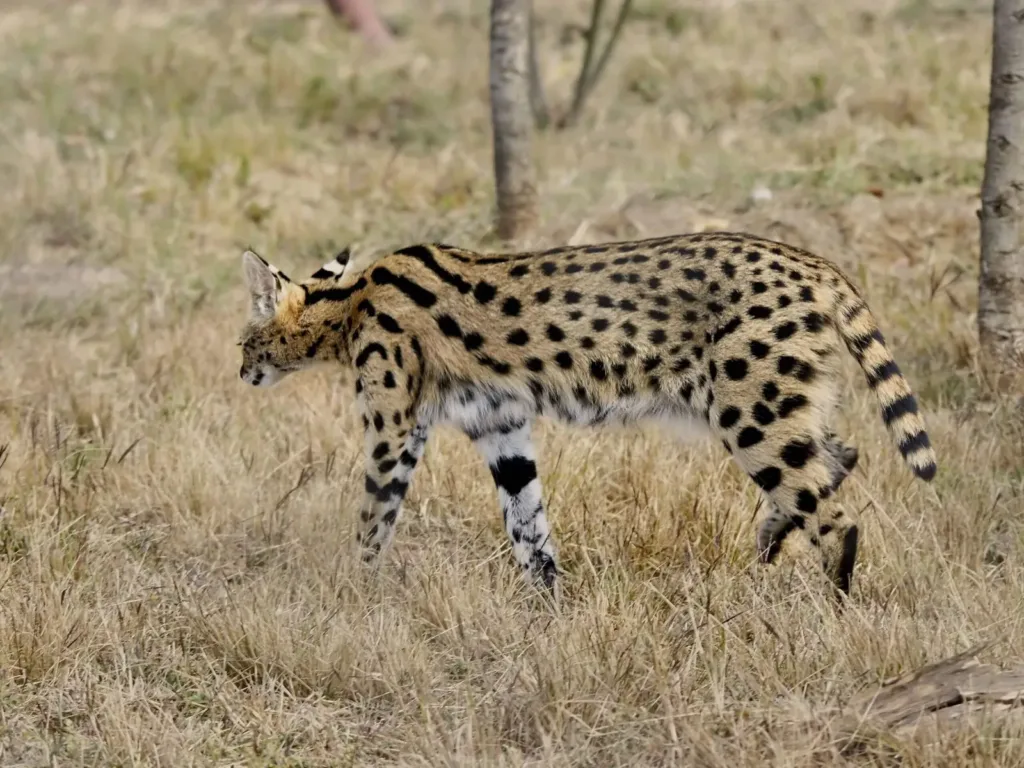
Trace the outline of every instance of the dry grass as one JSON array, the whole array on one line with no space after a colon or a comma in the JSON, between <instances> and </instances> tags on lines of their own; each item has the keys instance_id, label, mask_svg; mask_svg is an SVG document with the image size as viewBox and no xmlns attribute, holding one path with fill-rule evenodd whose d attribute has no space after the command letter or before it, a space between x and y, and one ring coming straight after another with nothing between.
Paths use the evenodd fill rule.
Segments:
<instances>
[{"instance_id":1,"label":"dry grass","mask_svg":"<svg viewBox=\"0 0 1024 768\"><path fill-rule=\"evenodd\" d=\"M872 400L851 366L843 427L862 449L862 463L840 498L863 515L863 559L849 611L831 612L815 570L797 558L767 571L752 564L754 492L716 447L678 446L661 434L541 431L542 479L568 573L566 603L557 615L517 584L489 477L464 437L439 431L415 480L397 541L376 581L358 569L350 550L361 478L359 421L340 374L305 375L266 393L240 384L235 339L246 310L238 255L249 242L291 272L312 271L338 245L354 241L362 254L423 239L486 243L492 197L486 78L486 3L458 0L381 1L404 38L386 57L360 65L361 44L331 22L318 3L179 0L5 4L0 19L0 525L0 761L6 766L67 765L714 765L743 766L829 764L1020 765L1024 729L991 722L978 729L885 739L859 755L842 757L827 730L788 727L877 680L991 638L1006 659L1024 653L1024 419L1013 403L990 399L973 371L977 196L983 157L990 21L983 1L644 0L580 128L538 138L546 234L538 243L584 237L689 229L700 213L818 248L849 268L867 292L922 402L941 464L933 487L913 480L886 439ZM539 1L548 85L564 104L581 44L571 27L586 21L584 3ZM749 206L746 198L759 183L774 190L773 202ZM605 216L639 193L652 193L620 215Z\"/></svg>"}]
</instances>

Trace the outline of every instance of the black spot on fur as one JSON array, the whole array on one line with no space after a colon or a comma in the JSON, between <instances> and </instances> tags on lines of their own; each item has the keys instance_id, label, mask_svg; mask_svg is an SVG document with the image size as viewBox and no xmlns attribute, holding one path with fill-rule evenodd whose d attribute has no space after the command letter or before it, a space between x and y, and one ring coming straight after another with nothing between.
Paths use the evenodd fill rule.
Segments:
<instances>
[{"instance_id":1,"label":"black spot on fur","mask_svg":"<svg viewBox=\"0 0 1024 768\"><path fill-rule=\"evenodd\" d=\"M807 331L813 333L819 333L823 328L825 323L825 319L819 312L811 312L804 316L803 321L804 326Z\"/></svg>"},{"instance_id":2,"label":"black spot on fur","mask_svg":"<svg viewBox=\"0 0 1024 768\"><path fill-rule=\"evenodd\" d=\"M780 458L789 466L793 468L802 468L816 454L816 450L814 442L809 440L794 440L787 443L780 454Z\"/></svg>"},{"instance_id":3,"label":"black spot on fur","mask_svg":"<svg viewBox=\"0 0 1024 768\"><path fill-rule=\"evenodd\" d=\"M465 335L463 342L467 351L473 351L481 347L484 341L484 340L481 334L474 332Z\"/></svg>"},{"instance_id":4,"label":"black spot on fur","mask_svg":"<svg viewBox=\"0 0 1024 768\"><path fill-rule=\"evenodd\" d=\"M805 395L799 394L784 398L781 402L778 408L777 413L780 418L786 418L792 413L808 405L809 402Z\"/></svg>"},{"instance_id":5,"label":"black spot on fur","mask_svg":"<svg viewBox=\"0 0 1024 768\"><path fill-rule=\"evenodd\" d=\"M456 320L449 315L445 314L435 318L439 328L446 337L459 338L462 336L462 331Z\"/></svg>"},{"instance_id":6,"label":"black spot on fur","mask_svg":"<svg viewBox=\"0 0 1024 768\"><path fill-rule=\"evenodd\" d=\"M739 328L742 323L739 317L733 317L724 325L717 328L713 336L713 341L717 342L729 335Z\"/></svg>"},{"instance_id":7,"label":"black spot on fur","mask_svg":"<svg viewBox=\"0 0 1024 768\"><path fill-rule=\"evenodd\" d=\"M741 416L741 411L737 408L733 406L729 406L722 411L719 418L719 427L723 429L728 429L735 425L739 420Z\"/></svg>"},{"instance_id":8,"label":"black spot on fur","mask_svg":"<svg viewBox=\"0 0 1024 768\"><path fill-rule=\"evenodd\" d=\"M727 376L731 379L737 381L744 379L747 375L748 367L747 361L741 358L729 358L724 365L724 369Z\"/></svg>"},{"instance_id":9,"label":"black spot on fur","mask_svg":"<svg viewBox=\"0 0 1024 768\"><path fill-rule=\"evenodd\" d=\"M765 426L770 424L775 420L775 416L771 409L762 402L758 401L752 409L752 414L759 425Z\"/></svg>"},{"instance_id":10,"label":"black spot on fur","mask_svg":"<svg viewBox=\"0 0 1024 768\"><path fill-rule=\"evenodd\" d=\"M817 511L818 501L816 495L811 491L805 488L800 490L797 494L796 501L797 509L808 514L812 514Z\"/></svg>"},{"instance_id":11,"label":"black spot on fur","mask_svg":"<svg viewBox=\"0 0 1024 768\"><path fill-rule=\"evenodd\" d=\"M758 359L764 359L771 352L771 347L763 342L756 340L752 340L749 344L750 351L753 356Z\"/></svg>"},{"instance_id":12,"label":"black spot on fur","mask_svg":"<svg viewBox=\"0 0 1024 768\"><path fill-rule=\"evenodd\" d=\"M775 338L779 340L783 340L791 337L797 330L797 326L795 322L788 321L775 327L773 331Z\"/></svg>"},{"instance_id":13,"label":"black spot on fur","mask_svg":"<svg viewBox=\"0 0 1024 768\"><path fill-rule=\"evenodd\" d=\"M484 281L479 281L475 287L473 294L475 299L481 304L487 304L495 298L497 291L496 287Z\"/></svg>"},{"instance_id":14,"label":"black spot on fur","mask_svg":"<svg viewBox=\"0 0 1024 768\"><path fill-rule=\"evenodd\" d=\"M737 447L743 449L751 447L758 444L762 441L764 436L761 430L752 426L748 426L741 430L737 438Z\"/></svg>"},{"instance_id":15,"label":"black spot on fur","mask_svg":"<svg viewBox=\"0 0 1024 768\"><path fill-rule=\"evenodd\" d=\"M754 482L765 491L769 492L778 487L782 479L782 471L777 467L773 466L769 466L751 475Z\"/></svg>"},{"instance_id":16,"label":"black spot on fur","mask_svg":"<svg viewBox=\"0 0 1024 768\"><path fill-rule=\"evenodd\" d=\"M506 341L510 344L518 346L525 346L529 341L529 334L524 329L520 328L510 332L506 338Z\"/></svg>"}]
</instances>

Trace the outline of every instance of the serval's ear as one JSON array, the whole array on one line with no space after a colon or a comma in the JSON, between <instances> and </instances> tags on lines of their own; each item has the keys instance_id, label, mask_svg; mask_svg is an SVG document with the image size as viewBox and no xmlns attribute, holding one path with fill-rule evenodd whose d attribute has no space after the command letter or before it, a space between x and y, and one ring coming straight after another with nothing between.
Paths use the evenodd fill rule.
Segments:
<instances>
[{"instance_id":1,"label":"serval's ear","mask_svg":"<svg viewBox=\"0 0 1024 768\"><path fill-rule=\"evenodd\" d=\"M326 263L315 272L312 276L313 279L341 278L350 259L350 247L346 247L341 251L330 261Z\"/></svg>"},{"instance_id":2,"label":"serval's ear","mask_svg":"<svg viewBox=\"0 0 1024 768\"><path fill-rule=\"evenodd\" d=\"M289 278L282 272L270 264L252 250L246 250L243 255L243 271L250 294L252 314L255 319L265 320L273 317L286 286L290 284Z\"/></svg>"}]
</instances>

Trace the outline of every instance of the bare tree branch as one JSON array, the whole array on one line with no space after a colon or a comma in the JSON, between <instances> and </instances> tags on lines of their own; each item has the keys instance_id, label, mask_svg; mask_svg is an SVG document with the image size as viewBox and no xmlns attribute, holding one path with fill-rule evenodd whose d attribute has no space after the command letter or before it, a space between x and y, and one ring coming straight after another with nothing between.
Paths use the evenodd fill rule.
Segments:
<instances>
[{"instance_id":1,"label":"bare tree branch","mask_svg":"<svg viewBox=\"0 0 1024 768\"><path fill-rule=\"evenodd\" d=\"M560 128L569 127L576 124L581 116L584 103L601 76L619 38L632 6L633 0L623 0L607 43L595 64L594 59L601 16L604 8L604 0L595 0L592 9L590 26L586 35L586 46L580 72L575 87L574 97L569 110L558 124Z\"/></svg>"}]
</instances>

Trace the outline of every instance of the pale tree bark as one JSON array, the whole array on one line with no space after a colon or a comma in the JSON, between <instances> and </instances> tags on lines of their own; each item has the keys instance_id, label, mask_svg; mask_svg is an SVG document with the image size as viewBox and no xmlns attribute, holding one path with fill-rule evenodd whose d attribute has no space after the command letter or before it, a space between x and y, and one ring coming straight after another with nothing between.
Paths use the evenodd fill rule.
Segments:
<instances>
[{"instance_id":1,"label":"pale tree bark","mask_svg":"<svg viewBox=\"0 0 1024 768\"><path fill-rule=\"evenodd\" d=\"M494 164L497 199L497 235L503 239L514 239L524 235L537 219L537 200L531 146L533 119L530 97L529 68L530 0L492 0L490 36L490 92L492 119Z\"/></svg>"},{"instance_id":2,"label":"pale tree bark","mask_svg":"<svg viewBox=\"0 0 1024 768\"><path fill-rule=\"evenodd\" d=\"M985 167L980 209L981 253L978 318L982 365L987 374L997 381L1013 380L1024 373L1024 0L994 0L992 69L990 85L989 120Z\"/></svg>"},{"instance_id":3,"label":"pale tree bark","mask_svg":"<svg viewBox=\"0 0 1024 768\"><path fill-rule=\"evenodd\" d=\"M536 128L543 129L547 127L550 121L550 114L546 100L541 74L536 37L536 16L533 11L532 2L529 2L529 25L528 56L530 101Z\"/></svg>"}]
</instances>

